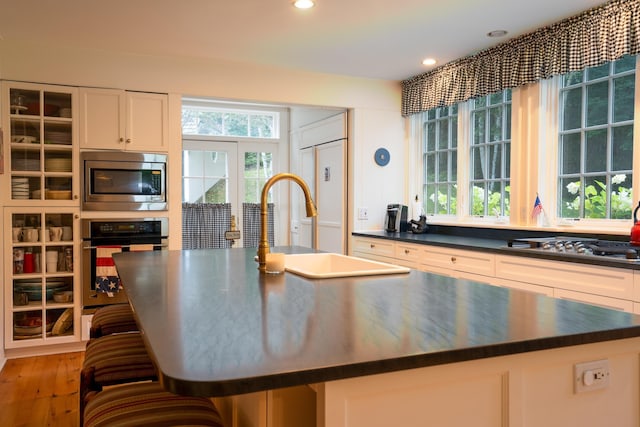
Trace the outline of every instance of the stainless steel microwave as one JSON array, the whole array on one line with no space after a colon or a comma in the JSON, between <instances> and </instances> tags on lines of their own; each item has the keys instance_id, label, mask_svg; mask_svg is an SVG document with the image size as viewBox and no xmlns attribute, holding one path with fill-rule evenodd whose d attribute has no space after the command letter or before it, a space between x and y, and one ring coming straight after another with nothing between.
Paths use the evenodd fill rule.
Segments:
<instances>
[{"instance_id":1,"label":"stainless steel microwave","mask_svg":"<svg viewBox=\"0 0 640 427\"><path fill-rule=\"evenodd\" d=\"M167 210L167 194L166 189L167 175L167 156L163 154L100 151L81 152L83 188L82 205L83 210L116 211Z\"/></svg>"}]
</instances>

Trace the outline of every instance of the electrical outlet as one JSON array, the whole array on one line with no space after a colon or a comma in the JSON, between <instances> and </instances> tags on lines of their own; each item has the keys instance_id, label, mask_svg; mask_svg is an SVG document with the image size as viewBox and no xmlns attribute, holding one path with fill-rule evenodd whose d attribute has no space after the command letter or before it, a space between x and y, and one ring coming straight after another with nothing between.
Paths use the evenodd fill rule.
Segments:
<instances>
[{"instance_id":1,"label":"electrical outlet","mask_svg":"<svg viewBox=\"0 0 640 427\"><path fill-rule=\"evenodd\" d=\"M368 208L364 207L360 207L358 210L358 219L361 220L368 220Z\"/></svg>"},{"instance_id":2,"label":"electrical outlet","mask_svg":"<svg viewBox=\"0 0 640 427\"><path fill-rule=\"evenodd\" d=\"M605 388L609 386L610 374L609 363L607 359L582 363L574 365L574 394Z\"/></svg>"}]
</instances>

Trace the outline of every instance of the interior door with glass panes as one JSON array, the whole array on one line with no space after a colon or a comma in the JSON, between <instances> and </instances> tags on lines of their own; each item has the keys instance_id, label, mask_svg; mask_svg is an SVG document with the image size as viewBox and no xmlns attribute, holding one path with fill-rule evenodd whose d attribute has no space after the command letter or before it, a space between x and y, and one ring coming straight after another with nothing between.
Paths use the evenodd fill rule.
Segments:
<instances>
[{"instance_id":1,"label":"interior door with glass panes","mask_svg":"<svg viewBox=\"0 0 640 427\"><path fill-rule=\"evenodd\" d=\"M236 229L240 231L240 238L234 242L233 247L245 247L245 232L253 233L250 240L255 240L255 229L243 231L244 203L259 204L263 186L267 180L277 172L278 143L195 140L183 140L183 202L194 203L230 203L232 214L235 218ZM278 198L281 188L270 194L269 203ZM276 241L281 241L277 233L281 227L276 225ZM278 214L273 222L278 223Z\"/></svg>"}]
</instances>

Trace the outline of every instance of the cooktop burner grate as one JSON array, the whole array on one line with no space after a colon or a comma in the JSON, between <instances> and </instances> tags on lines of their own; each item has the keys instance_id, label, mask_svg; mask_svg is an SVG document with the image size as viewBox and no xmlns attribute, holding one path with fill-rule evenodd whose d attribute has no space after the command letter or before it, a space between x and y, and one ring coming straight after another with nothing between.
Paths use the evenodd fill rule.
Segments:
<instances>
[{"instance_id":1,"label":"cooktop burner grate","mask_svg":"<svg viewBox=\"0 0 640 427\"><path fill-rule=\"evenodd\" d=\"M592 249L594 255L600 255L604 256L611 255L636 255L633 257L638 257L640 248L633 246L627 242L609 241L605 241L599 240L594 243L592 243L586 245Z\"/></svg>"}]
</instances>

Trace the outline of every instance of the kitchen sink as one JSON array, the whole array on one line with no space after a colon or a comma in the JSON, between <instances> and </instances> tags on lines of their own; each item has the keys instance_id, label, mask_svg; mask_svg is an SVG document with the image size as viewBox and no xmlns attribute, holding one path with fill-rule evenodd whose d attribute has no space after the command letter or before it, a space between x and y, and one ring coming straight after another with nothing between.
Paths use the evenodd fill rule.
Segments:
<instances>
[{"instance_id":1,"label":"kitchen sink","mask_svg":"<svg viewBox=\"0 0 640 427\"><path fill-rule=\"evenodd\" d=\"M409 268L386 263L333 253L312 253L310 254L289 254L285 255L285 270L292 273L308 278L318 279L360 276L383 275L388 274L407 273L411 270Z\"/></svg>"}]
</instances>

